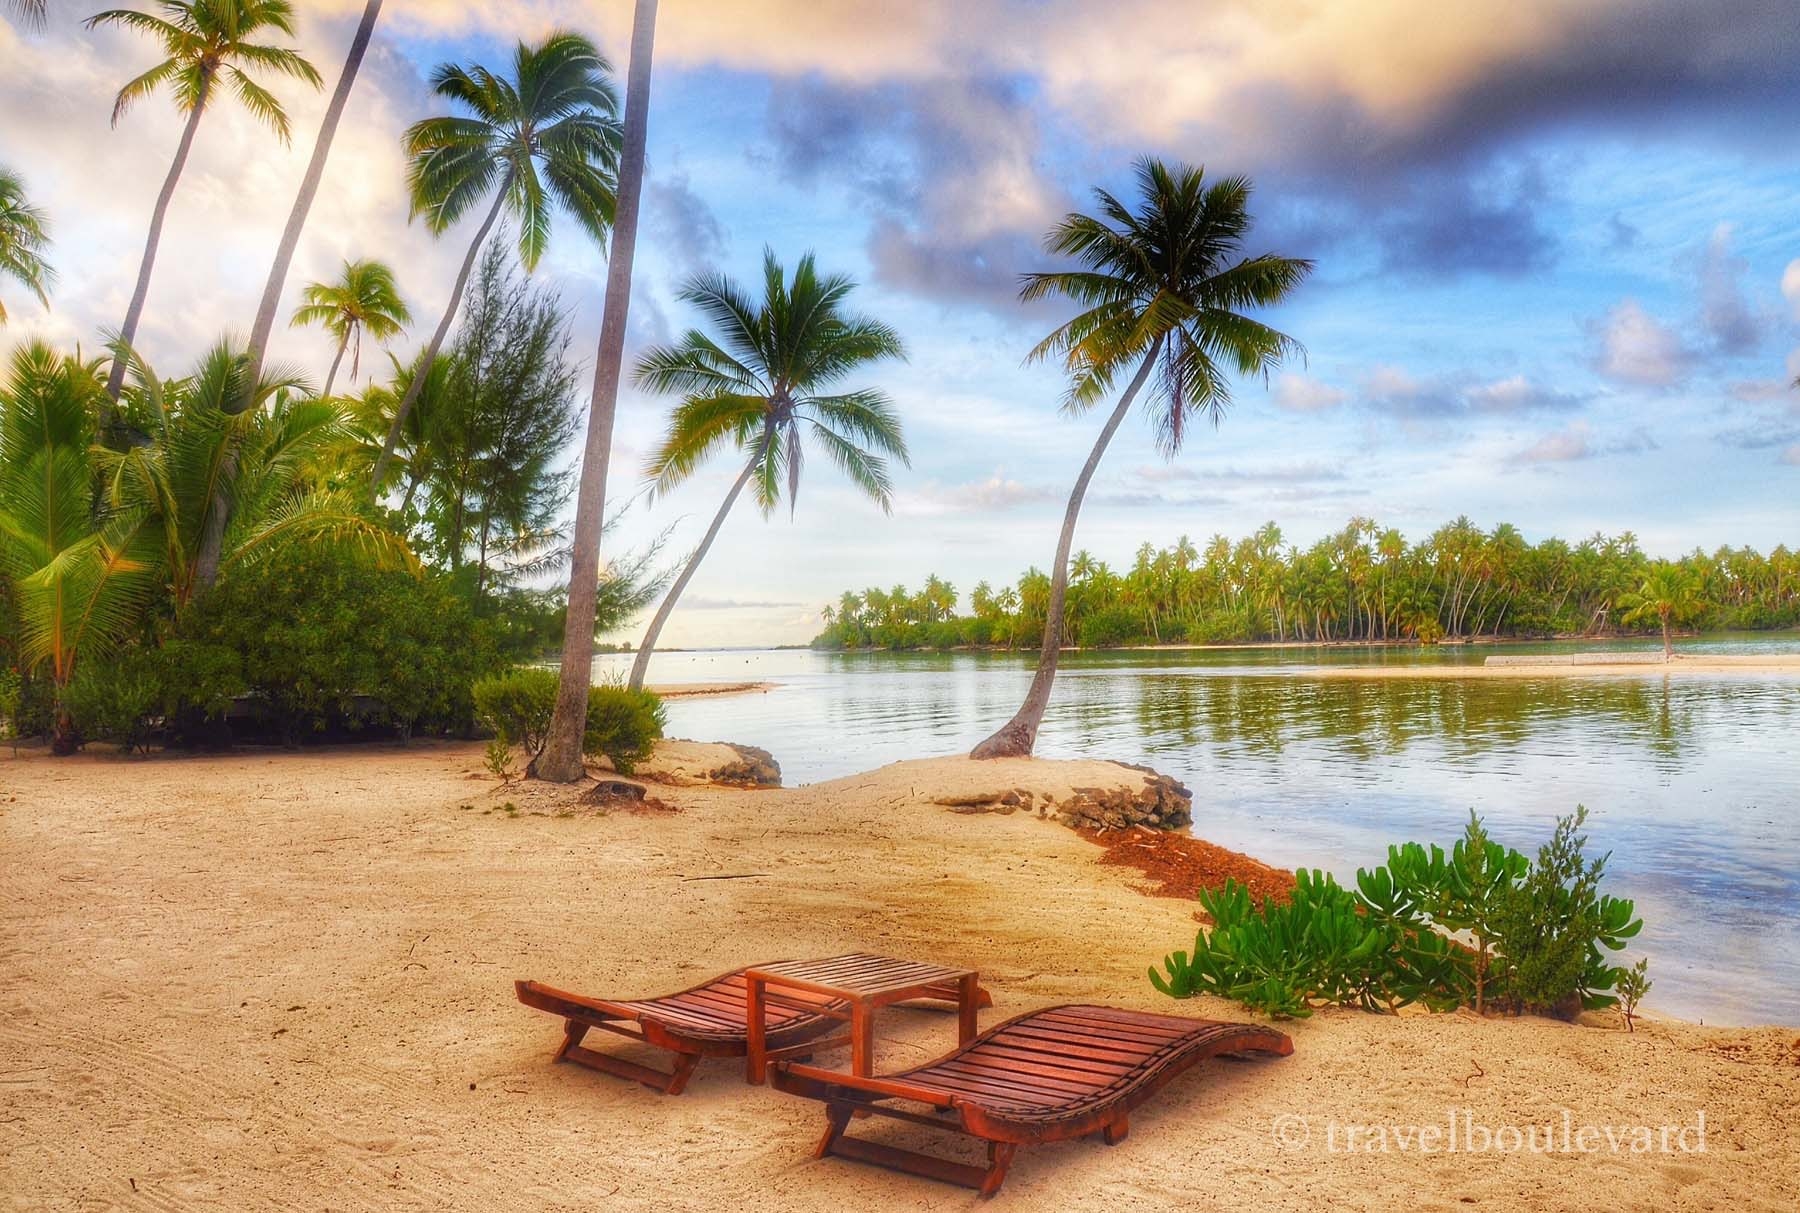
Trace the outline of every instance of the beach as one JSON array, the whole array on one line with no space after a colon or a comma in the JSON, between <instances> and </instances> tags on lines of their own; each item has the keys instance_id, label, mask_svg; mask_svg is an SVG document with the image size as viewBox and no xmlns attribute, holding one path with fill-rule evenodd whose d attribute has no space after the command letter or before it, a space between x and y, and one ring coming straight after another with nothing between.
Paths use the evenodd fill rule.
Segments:
<instances>
[{"instance_id":1,"label":"beach","mask_svg":"<svg viewBox=\"0 0 1800 1213\"><path fill-rule=\"evenodd\" d=\"M1082 836L1031 811L974 812L986 794L1019 787L1060 798L1076 787L1135 786L1144 775L1100 761L912 762L792 790L653 785L657 812L597 811L570 789L499 783L484 772L479 744L422 744L145 759L0 754L0 833L8 860L0 939L7 977L0 1033L0 1186L16 1208L698 1209L745 1202L775 1210L973 1207L968 1193L810 1154L824 1120L816 1105L746 1084L731 1062L709 1062L679 1098L550 1061L561 1024L514 1001L516 977L607 997L661 994L755 960L866 950L974 965L996 998L982 1025L1045 1004L1078 1000L1217 1018L1254 1018L1234 1003L1164 1000L1145 981L1145 966L1193 939L1195 904L1146 893L1146 878ZM1794 1028L1712 1029L1652 1018L1627 1034L1612 1014L1560 1021L1332 1011L1282 1025L1296 1043L1291 1059L1201 1066L1134 1114L1130 1140L1113 1149L1086 1140L1022 1151L999 1200L1019 1209L1165 1209L1177 1205L1309 1210L1399 1202L1420 1209L1791 1209L1799 1200L1800 1035ZM1597 1148L1551 1151L1400 1148L1388 1127L1595 1128ZM954 1043L951 1016L899 1008L881 1017L877 1071L922 1063ZM1600 1127L1703 1128L1704 1151L1608 1149ZM926 1144L927 1130L886 1125L861 1131L903 1144ZM1206 836L1205 791L1195 802L1195 834Z\"/></svg>"}]
</instances>

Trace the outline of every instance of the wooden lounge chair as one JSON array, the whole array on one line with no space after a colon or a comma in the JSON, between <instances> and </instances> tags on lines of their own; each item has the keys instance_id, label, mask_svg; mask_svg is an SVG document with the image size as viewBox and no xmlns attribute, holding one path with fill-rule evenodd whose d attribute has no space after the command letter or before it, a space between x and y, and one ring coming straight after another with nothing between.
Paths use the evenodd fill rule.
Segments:
<instances>
[{"instance_id":1,"label":"wooden lounge chair","mask_svg":"<svg viewBox=\"0 0 1800 1213\"><path fill-rule=\"evenodd\" d=\"M588 998L529 981L514 982L519 1002L565 1019L564 1039L552 1060L567 1061L639 1082L670 1095L679 1094L702 1057L745 1057L747 1050L746 984L741 968L681 992L649 999L617 1001ZM820 1049L850 1042L848 1032L820 1040L849 1018L843 1001L801 990L783 990L780 999L768 999L764 1007L766 1048L770 1057L806 1044ZM667 1073L582 1045L585 1035L595 1027L674 1053L674 1069ZM956 989L933 990L931 996L954 1002ZM991 1005L991 999L983 989L980 1005Z\"/></svg>"},{"instance_id":2,"label":"wooden lounge chair","mask_svg":"<svg viewBox=\"0 0 1800 1213\"><path fill-rule=\"evenodd\" d=\"M1128 1113L1180 1073L1209 1056L1290 1055L1293 1045L1285 1034L1263 1027L1083 1005L1044 1008L1009 1020L930 1064L889 1076L862 1077L794 1062L777 1062L770 1079L777 1089L825 1102L828 1126L814 1157L838 1156L974 1188L985 1198L997 1193L1018 1146L1101 1134L1108 1144L1119 1144L1128 1134ZM945 1160L844 1134L853 1114L876 1114L964 1133L987 1142L987 1168ZM924 1105L923 1112L893 1104Z\"/></svg>"}]
</instances>

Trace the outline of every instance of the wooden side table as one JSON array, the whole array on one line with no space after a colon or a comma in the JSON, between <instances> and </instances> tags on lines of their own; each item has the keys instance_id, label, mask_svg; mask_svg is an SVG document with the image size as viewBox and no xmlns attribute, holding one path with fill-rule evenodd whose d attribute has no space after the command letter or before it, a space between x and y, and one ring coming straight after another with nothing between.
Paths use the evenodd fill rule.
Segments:
<instances>
[{"instance_id":1,"label":"wooden side table","mask_svg":"<svg viewBox=\"0 0 1800 1213\"><path fill-rule=\"evenodd\" d=\"M874 1012L882 1007L921 998L955 1003L958 1009L959 1043L966 1044L977 1035L977 1008L991 1005L991 997L979 985L977 971L859 953L823 959L779 962L746 969L747 1082L764 1083L770 1058L812 1052L825 1042L814 1041L775 1050L766 1048L766 1007L786 1004L783 988L812 995L803 1005L810 1011L819 1011L818 996L825 996L839 1005L826 1013L848 1020L853 1073L866 1077L872 1074Z\"/></svg>"}]
</instances>

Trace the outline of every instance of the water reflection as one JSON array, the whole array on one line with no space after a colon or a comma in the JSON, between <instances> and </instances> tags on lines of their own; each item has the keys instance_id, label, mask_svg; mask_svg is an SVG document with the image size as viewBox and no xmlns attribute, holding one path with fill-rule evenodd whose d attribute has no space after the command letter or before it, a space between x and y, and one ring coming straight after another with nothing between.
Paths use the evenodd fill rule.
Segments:
<instances>
[{"instance_id":1,"label":"water reflection","mask_svg":"<svg viewBox=\"0 0 1800 1213\"><path fill-rule=\"evenodd\" d=\"M1400 838L1452 840L1472 807L1507 844L1534 851L1558 816L1585 802L1595 849L1612 852L1612 888L1637 900L1648 924L1640 942L1652 959L1654 1009L1715 1022L1800 1022L1800 784L1790 754L1800 717L1800 679L1645 675L1588 679L1466 680L1308 678L1282 666L1319 656L1303 652L1123 653L1075 656L1061 678L1038 745L1045 757L1097 756L1152 763L1195 788L1197 833L1286 866L1321 866L1347 879ZM950 654L862 655L768 652L659 655L655 677L672 681L768 679L782 684L768 695L671 702L675 735L747 741L775 752L790 784L834 778L903 758L962 751L1011 714L1031 677L1029 656ZM1389 663L1416 660L1411 654L1350 651L1329 660ZM1765 636L1728 651L1772 646ZM1452 655L1479 662L1479 649Z\"/></svg>"}]
</instances>

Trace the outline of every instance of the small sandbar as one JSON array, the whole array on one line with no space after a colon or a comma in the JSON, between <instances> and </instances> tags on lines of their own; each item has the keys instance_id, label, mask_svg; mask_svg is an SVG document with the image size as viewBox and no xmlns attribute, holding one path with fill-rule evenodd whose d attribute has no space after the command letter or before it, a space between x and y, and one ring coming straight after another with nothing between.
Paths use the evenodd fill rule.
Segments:
<instances>
[{"instance_id":1,"label":"small sandbar","mask_svg":"<svg viewBox=\"0 0 1800 1213\"><path fill-rule=\"evenodd\" d=\"M703 682L654 685L647 688L663 699L718 697L742 694L766 692L777 687L779 683L764 681L746 681L742 682Z\"/></svg>"}]
</instances>

